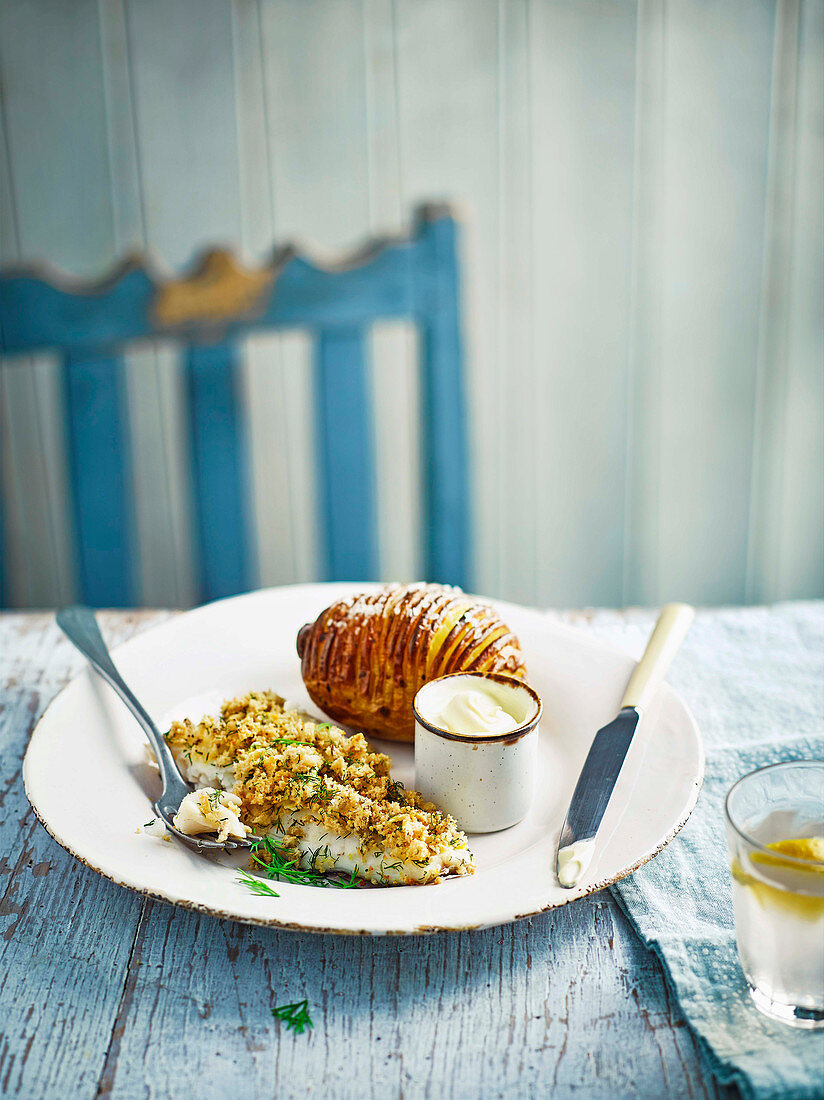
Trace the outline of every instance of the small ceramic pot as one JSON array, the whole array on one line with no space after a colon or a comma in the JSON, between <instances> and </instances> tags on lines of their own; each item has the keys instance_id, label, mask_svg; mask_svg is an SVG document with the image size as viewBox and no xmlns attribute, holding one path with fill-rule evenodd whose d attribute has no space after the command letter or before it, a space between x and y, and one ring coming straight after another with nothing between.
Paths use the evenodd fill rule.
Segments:
<instances>
[{"instance_id":1,"label":"small ceramic pot","mask_svg":"<svg viewBox=\"0 0 824 1100\"><path fill-rule=\"evenodd\" d=\"M419 690L414 699L416 788L427 798L454 817L461 828L468 832L481 833L502 830L520 821L529 810L533 797L542 702L534 689L518 680L498 674L483 675L456 673L430 681ZM518 723L517 729L493 736L456 734L439 728L423 717L429 710L427 700L444 680L466 680L466 688L483 690L485 681L495 680L497 693L506 696L505 708Z\"/></svg>"}]
</instances>

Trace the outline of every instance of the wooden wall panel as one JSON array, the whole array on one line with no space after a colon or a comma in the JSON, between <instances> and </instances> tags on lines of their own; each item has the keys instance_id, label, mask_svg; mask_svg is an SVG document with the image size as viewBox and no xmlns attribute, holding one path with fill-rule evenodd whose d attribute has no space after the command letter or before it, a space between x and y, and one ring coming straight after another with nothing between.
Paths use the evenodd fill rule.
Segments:
<instances>
[{"instance_id":1,"label":"wooden wall panel","mask_svg":"<svg viewBox=\"0 0 824 1100\"><path fill-rule=\"evenodd\" d=\"M498 408L495 369L498 324L497 285L499 258L497 226L498 200L496 128L497 94L498 9L495 3L458 0L445 4L437 0L403 0L396 7L396 52L402 203L406 209L425 199L457 198L459 215L464 215L462 251L467 390L470 431L470 467L473 473L474 549L474 586L481 591L496 591L499 586L499 532L501 520L495 495L499 455L495 438L507 411Z\"/></svg>"},{"instance_id":2,"label":"wooden wall panel","mask_svg":"<svg viewBox=\"0 0 824 1100\"><path fill-rule=\"evenodd\" d=\"M781 598L799 593L824 593L824 556L821 545L824 528L824 353L824 325L821 318L824 299L824 89L821 46L824 41L824 4L804 3L799 26L798 119L795 150L790 152L795 162L791 269L786 291L789 301L789 329L787 354L789 371L784 432L785 448L782 512L779 521L781 540L778 576L767 598Z\"/></svg>"},{"instance_id":3,"label":"wooden wall panel","mask_svg":"<svg viewBox=\"0 0 824 1100\"><path fill-rule=\"evenodd\" d=\"M403 323L377 325L371 334L370 362L373 405L376 411L374 435L377 463L377 508L380 580L410 580L422 577L423 545L419 430L418 343L413 326ZM363 9L368 175L368 210L370 233L380 234L408 231L411 209L405 204L402 177L401 144L398 113L397 12L393 0L364 0Z\"/></svg>"},{"instance_id":4,"label":"wooden wall panel","mask_svg":"<svg viewBox=\"0 0 824 1100\"><path fill-rule=\"evenodd\" d=\"M136 147L143 240L151 255L170 269L188 263L197 250L215 242L238 242L241 228L231 7L221 0L205 0L195 6L188 0L124 0L126 55ZM138 485L138 506L142 521L145 602L171 602L158 577L174 581L180 603L186 604L195 597L192 554L190 454L183 405L182 367L179 349L166 347L131 363L132 396L142 395L146 407L154 373L155 411L134 424L134 447L143 460L144 483ZM154 478L160 461L171 473L160 490ZM168 539L168 552L163 558L163 537Z\"/></svg>"},{"instance_id":5,"label":"wooden wall panel","mask_svg":"<svg viewBox=\"0 0 824 1100\"><path fill-rule=\"evenodd\" d=\"M636 9L633 3L600 2L535 4L530 34L532 97L533 292L535 305L536 414L531 428L538 434L538 528L536 598L540 603L607 604L620 600L623 577L627 392L635 110Z\"/></svg>"},{"instance_id":6,"label":"wooden wall panel","mask_svg":"<svg viewBox=\"0 0 824 1100\"><path fill-rule=\"evenodd\" d=\"M260 41L262 52L265 131L275 239L317 243L320 249L332 250L352 244L368 232L365 100L362 24L359 5L348 0L339 4L278 2L260 5ZM302 560L310 560L317 577L322 564L317 469L314 461L306 477L292 483L293 524L303 545ZM313 397L311 348L299 368L294 359L284 364L284 395L289 417L307 420L307 405ZM305 439L314 444L314 430L310 424Z\"/></svg>"},{"instance_id":7,"label":"wooden wall panel","mask_svg":"<svg viewBox=\"0 0 824 1100\"><path fill-rule=\"evenodd\" d=\"M824 235L824 148L822 144L822 70L812 52L812 43L824 38L824 7L791 0L778 8L774 43L765 240L759 346L747 588L748 600L768 600L795 590L824 590L824 557L819 550L824 521L824 493L819 472L824 469L824 329L821 322L821 304L824 299L824 252L819 245Z\"/></svg>"},{"instance_id":8,"label":"wooden wall panel","mask_svg":"<svg viewBox=\"0 0 824 1100\"><path fill-rule=\"evenodd\" d=\"M532 109L533 61L529 43L534 16L528 0L511 0L498 6L498 106L496 122L497 162L497 232L498 244L497 287L496 406L501 411L495 439L495 461L499 475L493 478L498 567L495 589L506 599L528 603L536 600L539 556L539 519L543 482L538 465L540 430L535 430L536 398L539 376L535 321L537 304L534 282L533 228L534 215ZM514 499L518 520L511 523Z\"/></svg>"},{"instance_id":9,"label":"wooden wall panel","mask_svg":"<svg viewBox=\"0 0 824 1100\"><path fill-rule=\"evenodd\" d=\"M2 434L4 555L8 554L10 582L6 602L18 606L56 605L72 600L75 589L75 565L65 487L67 483L59 365L48 356L0 362L0 430Z\"/></svg>"},{"instance_id":10,"label":"wooden wall panel","mask_svg":"<svg viewBox=\"0 0 824 1100\"><path fill-rule=\"evenodd\" d=\"M99 28L95 0L82 0L70 5L41 5L14 0L0 6L0 65L2 69L2 119L4 155L2 259L4 263L35 257L48 259L57 266L86 276L107 267L114 255ZM57 364L46 357L3 364L3 399L6 405L4 446L12 481L8 515L9 557L15 566L11 599L22 604L55 604L71 599L74 589L74 563L66 497L65 451L61 420L61 375Z\"/></svg>"},{"instance_id":11,"label":"wooden wall panel","mask_svg":"<svg viewBox=\"0 0 824 1100\"><path fill-rule=\"evenodd\" d=\"M77 274L95 275L110 262L113 253L112 216L108 185L108 155L97 4L95 0L79 0L71 4L28 2L24 0L9 0L0 7L0 61L3 71L3 108L21 253L24 258L38 256Z\"/></svg>"},{"instance_id":12,"label":"wooden wall panel","mask_svg":"<svg viewBox=\"0 0 824 1100\"><path fill-rule=\"evenodd\" d=\"M185 422L181 400L181 379L176 348L169 345L131 349L124 358L130 411L135 501L139 551L137 561L142 602L148 606L187 606L194 598L194 573L188 517L189 487L186 440L179 427ZM116 254L149 248L134 89L135 74L130 49L131 39L126 0L100 0L99 10L114 233Z\"/></svg>"},{"instance_id":13,"label":"wooden wall panel","mask_svg":"<svg viewBox=\"0 0 824 1100\"><path fill-rule=\"evenodd\" d=\"M658 533L660 452L663 442L658 428L661 402L661 335L662 289L660 274L664 252L661 228L663 223L665 131L665 5L656 0L639 0L637 9L631 278L630 289L627 395L627 433L622 604L654 604L658 591Z\"/></svg>"},{"instance_id":14,"label":"wooden wall panel","mask_svg":"<svg viewBox=\"0 0 824 1100\"><path fill-rule=\"evenodd\" d=\"M259 6L259 41L262 63L263 123L274 238L280 241L293 240L329 251L354 244L368 233L366 130L363 38L360 5L350 0L334 5L279 0ZM307 579L307 565L315 577L321 575L323 557L314 429L310 414L314 391L312 348L306 343L300 348L293 342L283 364L281 399L290 422L301 427L301 446L292 438L286 460L290 465L290 506L296 555L292 580Z\"/></svg>"},{"instance_id":15,"label":"wooden wall panel","mask_svg":"<svg viewBox=\"0 0 824 1100\"><path fill-rule=\"evenodd\" d=\"M309 241L327 252L359 244L368 228L368 182L363 27L359 0L341 0L333 5L315 0L270 0L262 5L262 37L268 137L274 151L272 158L275 234L279 240L295 238Z\"/></svg>"},{"instance_id":16,"label":"wooden wall panel","mask_svg":"<svg viewBox=\"0 0 824 1100\"><path fill-rule=\"evenodd\" d=\"M311 580L318 576L316 504L313 462L311 345L302 333L253 337L243 346L245 399L252 452L253 497L256 525L260 584L272 585ZM232 5L233 54L235 79L242 251L252 258L262 258L270 252L275 236L274 147L270 133L262 34L262 12L259 4L236 0Z\"/></svg>"},{"instance_id":17,"label":"wooden wall panel","mask_svg":"<svg viewBox=\"0 0 824 1100\"><path fill-rule=\"evenodd\" d=\"M658 600L677 599L707 603L741 602L745 594L764 225L775 6L746 0L680 0L667 6L665 72L665 157L663 187L662 330L659 366L661 393L659 416L650 429L660 432L658 475Z\"/></svg>"},{"instance_id":18,"label":"wooden wall panel","mask_svg":"<svg viewBox=\"0 0 824 1100\"><path fill-rule=\"evenodd\" d=\"M147 240L152 252L170 267L188 263L197 247L220 241L236 242L240 233L237 130L236 126L231 9L223 0L151 0L133 0L126 7L143 204Z\"/></svg>"},{"instance_id":19,"label":"wooden wall panel","mask_svg":"<svg viewBox=\"0 0 824 1100\"><path fill-rule=\"evenodd\" d=\"M77 275L97 274L130 247L146 247L168 265L181 265L200 245L224 239L254 258L292 236L329 255L375 232L404 230L416 201L449 197L466 213L463 262L477 554L476 588L530 603L615 604L684 598L706 603L765 600L824 592L822 265L822 57L824 14L820 0L584 0L130 0L7 0L0 10L0 244L3 262L44 258ZM244 349L243 390L253 460L257 550L262 583L285 583L317 576L319 531L311 423L311 346L304 333L250 340ZM51 604L72 598L74 581L57 368L47 360L3 365L0 417L4 542L17 604ZM193 597L186 442L175 348L134 348L127 360L143 602L186 605ZM376 409L377 509L382 577L408 579L421 569L415 338L409 326L391 324L370 334L370 384Z\"/></svg>"},{"instance_id":20,"label":"wooden wall panel","mask_svg":"<svg viewBox=\"0 0 824 1100\"><path fill-rule=\"evenodd\" d=\"M369 350L373 404L375 411L373 436L376 454L379 579L390 581L410 581L421 578L423 553L420 525L422 513L421 486L421 450L417 429L419 421L420 397L418 382L418 343L413 325L384 323L375 326L371 334Z\"/></svg>"}]
</instances>

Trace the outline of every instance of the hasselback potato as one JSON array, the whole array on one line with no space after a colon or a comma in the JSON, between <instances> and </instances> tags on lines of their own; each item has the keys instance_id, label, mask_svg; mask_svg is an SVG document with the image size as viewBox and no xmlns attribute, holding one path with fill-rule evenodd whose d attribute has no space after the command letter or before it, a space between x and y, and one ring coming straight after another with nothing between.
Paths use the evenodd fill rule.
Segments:
<instances>
[{"instance_id":1,"label":"hasselback potato","mask_svg":"<svg viewBox=\"0 0 824 1100\"><path fill-rule=\"evenodd\" d=\"M377 737L410 742L414 740L413 696L426 681L451 672L496 672L524 679L526 671L518 640L490 606L465 595L459 588L430 584L394 585L373 593L355 596L335 603L299 631L297 642L303 677L309 695L334 721Z\"/></svg>"}]
</instances>

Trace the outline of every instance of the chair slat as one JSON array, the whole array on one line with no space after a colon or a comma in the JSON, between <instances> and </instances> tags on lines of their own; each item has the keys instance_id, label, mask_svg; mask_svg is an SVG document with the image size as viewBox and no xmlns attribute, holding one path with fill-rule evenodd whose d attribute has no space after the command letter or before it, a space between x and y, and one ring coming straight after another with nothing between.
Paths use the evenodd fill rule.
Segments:
<instances>
[{"instance_id":1,"label":"chair slat","mask_svg":"<svg viewBox=\"0 0 824 1100\"><path fill-rule=\"evenodd\" d=\"M320 484L321 522L325 537L326 578L330 580L369 580L376 576L378 563L375 506L374 448L371 430L371 402L367 385L364 333L359 329L346 328L322 330L317 342L316 375L316 409L317 461Z\"/></svg>"},{"instance_id":2,"label":"chair slat","mask_svg":"<svg viewBox=\"0 0 824 1100\"><path fill-rule=\"evenodd\" d=\"M255 580L250 489L234 367L237 343L253 332L294 327L308 328L315 336L316 444L322 571L328 579L370 580L378 575L377 504L372 415L365 361L365 332L379 319L411 317L420 330L425 577L471 586L469 551L470 507L455 221L444 207L422 209L407 238L376 242L344 263L324 268L304 256L278 251L267 270L247 270L226 251L215 252L186 274L171 280L159 277L144 262L127 262L102 283L81 284L30 270L0 274L0 351L14 355L48 348L66 355L67 419L81 588L88 602L116 606L136 602L132 547L135 531L120 361L112 357L118 348L142 337L173 336L187 345L186 370L189 404L195 546L199 557L200 599L213 599L249 589ZM222 343L210 343L218 330Z\"/></svg>"},{"instance_id":3,"label":"chair slat","mask_svg":"<svg viewBox=\"0 0 824 1100\"><path fill-rule=\"evenodd\" d=\"M427 252L422 256L423 302L424 318L422 348L422 439L424 459L425 539L425 563L427 579L469 587L472 583L470 553L470 507L466 410L462 372L462 341L459 319L459 281L456 246L456 228L453 219L442 218L428 224L426 238Z\"/></svg>"},{"instance_id":4,"label":"chair slat","mask_svg":"<svg viewBox=\"0 0 824 1100\"><path fill-rule=\"evenodd\" d=\"M137 602L134 579L133 552L135 527L129 468L129 437L123 364L119 357L78 353L67 356L64 362L65 396L65 417L80 598L93 607L130 607Z\"/></svg>"},{"instance_id":5,"label":"chair slat","mask_svg":"<svg viewBox=\"0 0 824 1100\"><path fill-rule=\"evenodd\" d=\"M245 438L239 410L236 349L227 343L191 347L187 349L186 365L192 470L193 511L200 570L200 600L208 601L245 591L252 587L253 563Z\"/></svg>"}]
</instances>

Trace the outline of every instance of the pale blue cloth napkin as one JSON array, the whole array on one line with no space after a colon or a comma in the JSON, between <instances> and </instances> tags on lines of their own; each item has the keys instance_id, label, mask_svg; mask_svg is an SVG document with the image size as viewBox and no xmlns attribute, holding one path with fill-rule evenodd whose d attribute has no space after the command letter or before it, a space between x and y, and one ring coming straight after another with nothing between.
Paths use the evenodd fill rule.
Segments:
<instances>
[{"instance_id":1,"label":"pale blue cloth napkin","mask_svg":"<svg viewBox=\"0 0 824 1100\"><path fill-rule=\"evenodd\" d=\"M704 1044L714 1072L722 1083L736 1083L747 1100L805 1100L824 1097L824 1034L801 1031L770 1022L752 1006L738 962L734 936L730 882L723 819L723 800L732 783L745 773L768 763L803 758L824 758L824 602L792 602L768 608L744 608L700 613L667 679L685 698L702 730L706 751L706 778L697 806L684 831L656 858L611 889L643 940L660 957L688 1022ZM622 627L607 613L593 615L593 631L640 656L653 619L648 612L631 612Z\"/></svg>"}]
</instances>

